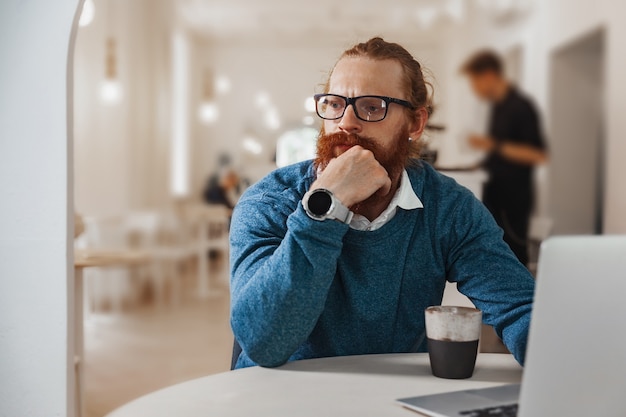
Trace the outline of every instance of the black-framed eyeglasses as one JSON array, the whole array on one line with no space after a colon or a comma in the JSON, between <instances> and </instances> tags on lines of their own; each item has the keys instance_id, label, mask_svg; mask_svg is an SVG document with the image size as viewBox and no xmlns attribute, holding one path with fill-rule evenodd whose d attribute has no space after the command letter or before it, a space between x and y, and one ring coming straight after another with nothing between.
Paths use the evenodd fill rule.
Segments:
<instances>
[{"instance_id":1,"label":"black-framed eyeglasses","mask_svg":"<svg viewBox=\"0 0 626 417\"><path fill-rule=\"evenodd\" d=\"M316 104L316 111L319 117L326 120L336 120L342 118L348 106L352 105L356 116L361 120L368 122L375 122L382 121L386 117L390 104L394 103L414 110L414 106L408 101L390 97L373 95L354 97L350 98L334 94L316 94L314 97Z\"/></svg>"}]
</instances>

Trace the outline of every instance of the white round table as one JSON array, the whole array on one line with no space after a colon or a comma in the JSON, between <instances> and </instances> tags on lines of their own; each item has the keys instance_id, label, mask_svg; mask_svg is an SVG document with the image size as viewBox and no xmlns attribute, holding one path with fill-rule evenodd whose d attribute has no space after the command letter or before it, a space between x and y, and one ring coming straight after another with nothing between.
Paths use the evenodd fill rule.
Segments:
<instances>
[{"instance_id":1,"label":"white round table","mask_svg":"<svg viewBox=\"0 0 626 417\"><path fill-rule=\"evenodd\" d=\"M397 398L500 385L506 383L520 383L523 370L509 354L479 354L476 370L471 380L445 380L432 376L427 354L388 354L327 358L292 362L275 369L254 367L208 376L172 386L147 395L131 402L112 412L108 417L135 417L139 416L162 417L247 416L261 417L292 416L406 416L418 415L394 403Z\"/></svg>"}]
</instances>

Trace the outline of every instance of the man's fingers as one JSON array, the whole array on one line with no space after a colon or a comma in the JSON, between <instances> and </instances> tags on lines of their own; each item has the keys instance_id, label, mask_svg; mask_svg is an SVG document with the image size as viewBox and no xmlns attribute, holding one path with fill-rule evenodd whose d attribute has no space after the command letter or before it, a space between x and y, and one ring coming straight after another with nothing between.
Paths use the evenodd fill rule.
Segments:
<instances>
[{"instance_id":1,"label":"man's fingers","mask_svg":"<svg viewBox=\"0 0 626 417\"><path fill-rule=\"evenodd\" d=\"M380 187L375 193L376 195L380 197L384 197L388 195L391 190L391 185L392 185L391 181L387 176L387 178L383 186Z\"/></svg>"},{"instance_id":2,"label":"man's fingers","mask_svg":"<svg viewBox=\"0 0 626 417\"><path fill-rule=\"evenodd\" d=\"M330 189L343 204L349 206L365 200L375 194L382 197L387 196L391 190L392 184L387 171L376 159L372 152L356 144L337 157L332 159L324 169L323 174L318 177L313 186Z\"/></svg>"},{"instance_id":3,"label":"man's fingers","mask_svg":"<svg viewBox=\"0 0 626 417\"><path fill-rule=\"evenodd\" d=\"M385 183L385 185L380 189L383 191L383 195L386 196L390 193L392 185L392 183L388 176Z\"/></svg>"}]
</instances>

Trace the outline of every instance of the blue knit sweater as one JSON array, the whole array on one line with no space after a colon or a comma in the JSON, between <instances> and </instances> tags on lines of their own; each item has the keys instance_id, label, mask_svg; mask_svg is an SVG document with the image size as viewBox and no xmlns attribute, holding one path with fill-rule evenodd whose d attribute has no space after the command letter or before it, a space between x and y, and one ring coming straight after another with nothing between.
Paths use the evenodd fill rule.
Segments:
<instances>
[{"instance_id":1,"label":"blue knit sweater","mask_svg":"<svg viewBox=\"0 0 626 417\"><path fill-rule=\"evenodd\" d=\"M489 213L470 191L421 162L407 169L411 184L425 208L407 211L400 209L391 221L378 230L365 232L351 229L345 224L331 220L321 222L310 219L302 208L301 200L316 177L311 161L277 170L249 189L242 197L234 211L231 229L231 323L234 334L243 351L237 362L238 368L256 365L272 367L300 359L345 355L426 351L424 308L441 303L446 280L457 283L459 290L470 298L483 312L483 321L493 326L518 361L523 364L527 341L534 290L534 280L525 267L519 263L502 238L502 233Z\"/></svg>"}]
</instances>

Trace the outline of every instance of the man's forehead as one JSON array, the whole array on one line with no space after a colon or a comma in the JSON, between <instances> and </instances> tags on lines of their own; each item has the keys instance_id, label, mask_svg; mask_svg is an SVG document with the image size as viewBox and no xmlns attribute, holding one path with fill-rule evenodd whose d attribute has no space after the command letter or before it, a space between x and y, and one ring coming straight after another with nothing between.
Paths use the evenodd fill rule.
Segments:
<instances>
[{"instance_id":1,"label":"man's forehead","mask_svg":"<svg viewBox=\"0 0 626 417\"><path fill-rule=\"evenodd\" d=\"M333 70L330 78L329 87L329 92L344 95L363 95L367 94L391 96L398 98L405 98L405 94L403 90L403 72L401 64L394 60L376 60L365 57L344 57L338 61Z\"/></svg>"}]
</instances>

